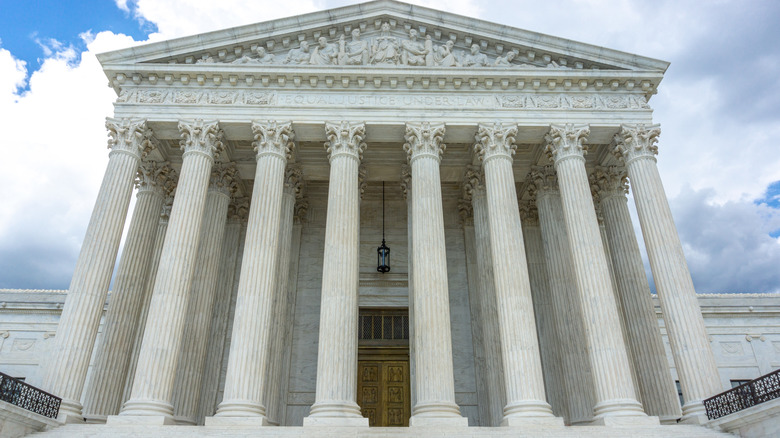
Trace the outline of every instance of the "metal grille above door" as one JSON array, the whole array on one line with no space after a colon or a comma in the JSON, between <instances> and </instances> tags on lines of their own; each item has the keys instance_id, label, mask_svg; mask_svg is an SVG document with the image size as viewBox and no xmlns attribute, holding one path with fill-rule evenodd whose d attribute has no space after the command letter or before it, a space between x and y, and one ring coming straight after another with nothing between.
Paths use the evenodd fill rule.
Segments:
<instances>
[{"instance_id":1,"label":"metal grille above door","mask_svg":"<svg viewBox=\"0 0 780 438\"><path fill-rule=\"evenodd\" d=\"M359 324L358 333L360 341L372 341L383 344L404 344L408 343L409 337L409 322L408 311L405 309L394 309L390 310L382 309L361 309L359 315Z\"/></svg>"}]
</instances>

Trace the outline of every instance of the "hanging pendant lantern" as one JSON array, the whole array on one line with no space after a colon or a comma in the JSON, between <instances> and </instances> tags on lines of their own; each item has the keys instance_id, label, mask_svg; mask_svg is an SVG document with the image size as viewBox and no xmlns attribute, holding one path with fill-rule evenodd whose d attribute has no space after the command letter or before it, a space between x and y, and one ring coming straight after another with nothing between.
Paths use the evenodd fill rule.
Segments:
<instances>
[{"instance_id":1,"label":"hanging pendant lantern","mask_svg":"<svg viewBox=\"0 0 780 438\"><path fill-rule=\"evenodd\" d=\"M385 239L385 220L384 197L384 182L383 180L382 189L382 234L383 232L382 244L377 248L378 258L378 262L377 271L382 273L386 273L390 271L390 266L389 259L390 249L386 246Z\"/></svg>"}]
</instances>

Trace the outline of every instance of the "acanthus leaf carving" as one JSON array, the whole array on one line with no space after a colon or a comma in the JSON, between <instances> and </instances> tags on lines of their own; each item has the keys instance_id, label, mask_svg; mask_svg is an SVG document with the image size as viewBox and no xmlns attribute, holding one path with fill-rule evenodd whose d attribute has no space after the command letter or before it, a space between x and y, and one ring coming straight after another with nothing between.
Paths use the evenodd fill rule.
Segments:
<instances>
[{"instance_id":1,"label":"acanthus leaf carving","mask_svg":"<svg viewBox=\"0 0 780 438\"><path fill-rule=\"evenodd\" d=\"M625 169L614 166L605 167L603 166L597 166L589 176L591 186L591 190L594 200L598 204L603 200L612 197L620 197L625 198L629 188L627 175Z\"/></svg>"},{"instance_id":2,"label":"acanthus leaf carving","mask_svg":"<svg viewBox=\"0 0 780 438\"><path fill-rule=\"evenodd\" d=\"M144 159L154 147L151 140L152 136L152 131L147 126L145 119L121 118L123 119L107 118L105 125L108 131L108 147L112 152L121 152L130 154L140 160Z\"/></svg>"},{"instance_id":3,"label":"acanthus leaf carving","mask_svg":"<svg viewBox=\"0 0 780 438\"><path fill-rule=\"evenodd\" d=\"M532 198L537 199L541 196L558 192L558 187L557 174L553 165L549 165L545 166L534 166L532 167L528 177L529 182L528 187L529 194Z\"/></svg>"},{"instance_id":4,"label":"acanthus leaf carving","mask_svg":"<svg viewBox=\"0 0 780 438\"><path fill-rule=\"evenodd\" d=\"M285 170L285 174L284 185L286 190L290 190L297 201L303 198L304 185L305 183L302 168L299 164L288 164Z\"/></svg>"},{"instance_id":5,"label":"acanthus leaf carving","mask_svg":"<svg viewBox=\"0 0 780 438\"><path fill-rule=\"evenodd\" d=\"M411 167L407 164L402 164L401 169L401 187L403 195L405 200L408 200L411 195L412 191L412 172Z\"/></svg>"},{"instance_id":6,"label":"acanthus leaf carving","mask_svg":"<svg viewBox=\"0 0 780 438\"><path fill-rule=\"evenodd\" d=\"M238 184L240 177L238 173L238 169L235 163L228 163L216 162L212 168L210 179L209 189L214 190L229 196L233 196L236 192L238 188Z\"/></svg>"},{"instance_id":7,"label":"acanthus leaf carving","mask_svg":"<svg viewBox=\"0 0 780 438\"><path fill-rule=\"evenodd\" d=\"M552 160L556 163L568 158L577 157L583 159L588 149L586 143L590 130L588 125L582 125L567 124L563 125L550 125L550 130L545 136L546 146L545 151Z\"/></svg>"},{"instance_id":8,"label":"acanthus leaf carving","mask_svg":"<svg viewBox=\"0 0 780 438\"><path fill-rule=\"evenodd\" d=\"M410 162L421 156L433 157L439 162L446 147L443 141L445 130L445 123L438 123L422 122L420 123L407 123L405 131L405 142L403 146L408 155Z\"/></svg>"},{"instance_id":9,"label":"acanthus leaf carving","mask_svg":"<svg viewBox=\"0 0 780 438\"><path fill-rule=\"evenodd\" d=\"M519 211L521 220L525 225L530 226L535 226L539 225L538 211L535 200L531 199L526 200L519 201Z\"/></svg>"},{"instance_id":10,"label":"acanthus leaf carving","mask_svg":"<svg viewBox=\"0 0 780 438\"><path fill-rule=\"evenodd\" d=\"M206 155L212 159L217 158L224 148L224 134L217 121L205 121L201 119L187 121L185 120L179 121L178 126L180 133L180 146L185 155L189 153L201 153Z\"/></svg>"},{"instance_id":11,"label":"acanthus leaf carving","mask_svg":"<svg viewBox=\"0 0 780 438\"><path fill-rule=\"evenodd\" d=\"M329 160L341 155L347 155L362 160L362 154L366 147L364 140L366 135L365 123L362 122L358 123L346 121L338 122L326 122L326 136L328 140L324 145Z\"/></svg>"},{"instance_id":12,"label":"acanthus leaf carving","mask_svg":"<svg viewBox=\"0 0 780 438\"><path fill-rule=\"evenodd\" d=\"M157 192L159 195L164 197L169 195L171 190L171 185L175 186L177 177L177 173L170 165L167 161L161 162L151 161L143 161L139 166L138 172L134 182L139 191L148 190Z\"/></svg>"},{"instance_id":13,"label":"acanthus leaf carving","mask_svg":"<svg viewBox=\"0 0 780 438\"><path fill-rule=\"evenodd\" d=\"M228 221L235 223L239 223L246 224L248 220L250 203L250 199L247 197L233 197L228 207Z\"/></svg>"},{"instance_id":14,"label":"acanthus leaf carving","mask_svg":"<svg viewBox=\"0 0 780 438\"><path fill-rule=\"evenodd\" d=\"M515 154L517 147L515 140L517 135L518 129L517 125L513 125L505 126L500 123L495 123L491 125L480 124L475 137L476 142L474 148L481 161L486 162L495 157L502 157L510 159Z\"/></svg>"},{"instance_id":15,"label":"acanthus leaf carving","mask_svg":"<svg viewBox=\"0 0 780 438\"><path fill-rule=\"evenodd\" d=\"M659 124L651 125L637 124L635 125L621 125L620 131L615 135L613 153L619 159L625 161L626 164L638 158L647 158L655 160L655 156L658 152L657 141L661 131Z\"/></svg>"},{"instance_id":16,"label":"acanthus leaf carving","mask_svg":"<svg viewBox=\"0 0 780 438\"><path fill-rule=\"evenodd\" d=\"M253 121L251 127L254 137L254 142L252 143L257 159L264 155L275 155L285 160L289 159L294 145L293 141L295 137L291 121L281 122L270 120L264 123L262 122Z\"/></svg>"}]
</instances>

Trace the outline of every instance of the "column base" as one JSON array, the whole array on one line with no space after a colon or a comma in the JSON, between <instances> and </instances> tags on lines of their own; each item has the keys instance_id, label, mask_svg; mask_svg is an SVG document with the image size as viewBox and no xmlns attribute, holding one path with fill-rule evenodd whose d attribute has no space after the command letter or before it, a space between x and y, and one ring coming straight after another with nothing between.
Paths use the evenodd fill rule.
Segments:
<instances>
[{"instance_id":1,"label":"column base","mask_svg":"<svg viewBox=\"0 0 780 438\"><path fill-rule=\"evenodd\" d=\"M235 418L246 417L250 418L261 417L265 418L266 414L265 408L261 403L245 400L228 400L220 403L216 413L212 418L219 417L226 417Z\"/></svg>"},{"instance_id":2,"label":"column base","mask_svg":"<svg viewBox=\"0 0 780 438\"><path fill-rule=\"evenodd\" d=\"M449 417L437 417L431 416L413 415L409 421L409 427L468 427L468 418L459 416Z\"/></svg>"},{"instance_id":3,"label":"column base","mask_svg":"<svg viewBox=\"0 0 780 438\"><path fill-rule=\"evenodd\" d=\"M145 400L131 399L125 402L118 416L121 417L127 416L130 417L168 417L172 423L173 419L174 412L172 404L157 400L147 399ZM109 416L108 418L110 419L117 416ZM171 423L164 423L167 424L173 424Z\"/></svg>"},{"instance_id":4,"label":"column base","mask_svg":"<svg viewBox=\"0 0 780 438\"><path fill-rule=\"evenodd\" d=\"M103 415L85 415L84 417L84 421L88 424L105 424L107 419L107 416Z\"/></svg>"},{"instance_id":5,"label":"column base","mask_svg":"<svg viewBox=\"0 0 780 438\"><path fill-rule=\"evenodd\" d=\"M679 422L685 424L691 424L702 425L709 421L702 400L694 401L683 404L682 411L683 414Z\"/></svg>"},{"instance_id":6,"label":"column base","mask_svg":"<svg viewBox=\"0 0 780 438\"><path fill-rule=\"evenodd\" d=\"M196 421L190 418L181 416L175 416L174 419L175 423L178 425L192 426L197 425Z\"/></svg>"},{"instance_id":7,"label":"column base","mask_svg":"<svg viewBox=\"0 0 780 438\"><path fill-rule=\"evenodd\" d=\"M160 415L127 415L122 414L118 415L107 416L106 425L113 425L117 426L124 425L147 425L152 426L175 425L176 423L172 416Z\"/></svg>"},{"instance_id":8,"label":"column base","mask_svg":"<svg viewBox=\"0 0 780 438\"><path fill-rule=\"evenodd\" d=\"M231 426L258 427L274 426L264 415L262 416L230 416L225 415L221 416L205 417L205 426L216 426L220 427Z\"/></svg>"},{"instance_id":9,"label":"column base","mask_svg":"<svg viewBox=\"0 0 780 438\"><path fill-rule=\"evenodd\" d=\"M308 416L303 419L303 427L315 427L319 426L332 427L369 427L369 422L368 418L362 417L335 417L313 416Z\"/></svg>"},{"instance_id":10,"label":"column base","mask_svg":"<svg viewBox=\"0 0 780 438\"><path fill-rule=\"evenodd\" d=\"M500 426L503 427L563 427L565 426L563 418L551 416L547 417L516 416L509 416L502 419Z\"/></svg>"},{"instance_id":11,"label":"column base","mask_svg":"<svg viewBox=\"0 0 780 438\"><path fill-rule=\"evenodd\" d=\"M654 416L648 416L644 415L640 416L615 416L613 415L594 419L590 424L591 425L614 427L644 427L659 426L660 422L659 418Z\"/></svg>"},{"instance_id":12,"label":"column base","mask_svg":"<svg viewBox=\"0 0 780 438\"><path fill-rule=\"evenodd\" d=\"M594 421L599 418L612 417L647 417L641 404L636 399L613 399L597 403L594 407Z\"/></svg>"},{"instance_id":13,"label":"column base","mask_svg":"<svg viewBox=\"0 0 780 438\"><path fill-rule=\"evenodd\" d=\"M677 424L680 420L681 418L678 416L659 416L660 423L663 425L673 425Z\"/></svg>"}]
</instances>

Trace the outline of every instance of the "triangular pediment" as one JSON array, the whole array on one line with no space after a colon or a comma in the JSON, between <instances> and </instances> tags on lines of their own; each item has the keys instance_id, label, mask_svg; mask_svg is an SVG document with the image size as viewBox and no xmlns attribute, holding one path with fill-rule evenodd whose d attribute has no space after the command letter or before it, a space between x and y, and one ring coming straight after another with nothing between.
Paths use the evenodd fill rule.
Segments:
<instances>
[{"instance_id":1,"label":"triangular pediment","mask_svg":"<svg viewBox=\"0 0 780 438\"><path fill-rule=\"evenodd\" d=\"M233 68L249 68L282 66L286 68L315 68L437 69L590 70L632 71L662 74L668 66L666 62L440 11L390 0L380 0L371 2L238 27L105 53L97 56L107 71L118 71L120 66L141 65L193 65L200 69L229 65Z\"/></svg>"}]
</instances>

